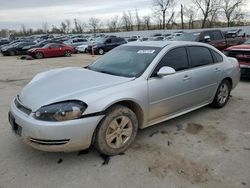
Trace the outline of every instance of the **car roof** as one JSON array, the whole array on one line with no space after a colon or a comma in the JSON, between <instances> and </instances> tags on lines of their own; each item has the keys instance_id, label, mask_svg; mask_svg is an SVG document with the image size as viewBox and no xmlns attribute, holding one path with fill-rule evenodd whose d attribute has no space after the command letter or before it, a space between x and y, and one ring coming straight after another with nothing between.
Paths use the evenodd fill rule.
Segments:
<instances>
[{"instance_id":1,"label":"car roof","mask_svg":"<svg viewBox=\"0 0 250 188\"><path fill-rule=\"evenodd\" d=\"M141 41L143 42L139 41L140 42L134 41L136 42L131 42L123 45L126 46L139 46L152 47L156 47L163 48L169 45L174 46L191 45L196 45L210 47L212 46L204 43L199 42L183 41Z\"/></svg>"}]
</instances>

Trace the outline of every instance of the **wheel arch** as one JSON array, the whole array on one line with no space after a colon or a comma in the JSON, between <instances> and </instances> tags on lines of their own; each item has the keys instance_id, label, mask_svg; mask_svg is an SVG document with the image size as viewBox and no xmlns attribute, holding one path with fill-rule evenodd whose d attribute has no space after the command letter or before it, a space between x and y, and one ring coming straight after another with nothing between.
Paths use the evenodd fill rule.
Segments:
<instances>
[{"instance_id":1,"label":"wheel arch","mask_svg":"<svg viewBox=\"0 0 250 188\"><path fill-rule=\"evenodd\" d=\"M106 112L108 110L112 107L116 105L121 105L126 107L133 111L135 113L138 120L138 127L141 128L143 127L144 121L145 120L144 117L145 117L144 115L144 111L143 111L141 106L136 102L135 101L126 99L127 100L122 100L114 102L116 103L111 104L105 108L107 109L103 110Z\"/></svg>"}]
</instances>

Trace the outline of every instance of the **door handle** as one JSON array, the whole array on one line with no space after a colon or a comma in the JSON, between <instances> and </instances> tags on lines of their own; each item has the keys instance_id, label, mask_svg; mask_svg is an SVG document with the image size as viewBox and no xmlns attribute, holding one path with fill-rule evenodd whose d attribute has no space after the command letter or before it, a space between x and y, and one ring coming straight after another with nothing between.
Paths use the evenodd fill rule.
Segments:
<instances>
[{"instance_id":1,"label":"door handle","mask_svg":"<svg viewBox=\"0 0 250 188\"><path fill-rule=\"evenodd\" d=\"M213 70L216 72L220 72L220 67L219 69L218 67Z\"/></svg>"},{"instance_id":2,"label":"door handle","mask_svg":"<svg viewBox=\"0 0 250 188\"><path fill-rule=\"evenodd\" d=\"M185 81L190 80L192 78L190 76L186 75L185 75L183 79Z\"/></svg>"}]
</instances>

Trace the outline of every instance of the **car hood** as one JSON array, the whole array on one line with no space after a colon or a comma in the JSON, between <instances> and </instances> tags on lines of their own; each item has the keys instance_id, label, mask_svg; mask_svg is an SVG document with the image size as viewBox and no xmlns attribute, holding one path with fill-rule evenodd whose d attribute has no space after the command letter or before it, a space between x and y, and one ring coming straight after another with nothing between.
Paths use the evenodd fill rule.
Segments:
<instances>
[{"instance_id":1,"label":"car hood","mask_svg":"<svg viewBox=\"0 0 250 188\"><path fill-rule=\"evenodd\" d=\"M25 106L29 108L33 111L37 110L41 107L50 104L62 101L71 100L79 100L84 99L84 95L88 95L95 92L120 84L124 83L133 79L134 78L128 78L115 76L107 74L101 73L78 67L72 67L68 68L56 69L39 74L33 78L29 84L24 87L19 96L20 100L23 104Z\"/></svg>"},{"instance_id":2,"label":"car hood","mask_svg":"<svg viewBox=\"0 0 250 188\"><path fill-rule=\"evenodd\" d=\"M243 50L241 49L246 50L250 50L250 44L244 44L240 45L232 46L226 49L227 50Z\"/></svg>"},{"instance_id":3,"label":"car hood","mask_svg":"<svg viewBox=\"0 0 250 188\"><path fill-rule=\"evenodd\" d=\"M27 51L29 52L33 52L37 50L44 50L44 48L32 48Z\"/></svg>"}]
</instances>

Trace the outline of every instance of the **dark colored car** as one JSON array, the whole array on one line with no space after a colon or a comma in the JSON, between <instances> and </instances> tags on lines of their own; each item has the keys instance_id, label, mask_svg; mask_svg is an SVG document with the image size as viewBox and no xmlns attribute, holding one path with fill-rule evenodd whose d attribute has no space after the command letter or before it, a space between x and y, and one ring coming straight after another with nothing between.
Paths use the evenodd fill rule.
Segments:
<instances>
[{"instance_id":1,"label":"dark colored car","mask_svg":"<svg viewBox=\"0 0 250 188\"><path fill-rule=\"evenodd\" d=\"M0 47L2 45L9 44L11 42L7 39L1 39L0 42Z\"/></svg>"},{"instance_id":2,"label":"dark colored car","mask_svg":"<svg viewBox=\"0 0 250 188\"><path fill-rule=\"evenodd\" d=\"M71 56L72 53L75 53L75 51L73 47L65 45L66 44L64 44L51 43L46 45L41 48L33 48L27 51L27 54L33 57L38 59L52 57L57 57L64 56L68 57Z\"/></svg>"},{"instance_id":3,"label":"dark colored car","mask_svg":"<svg viewBox=\"0 0 250 188\"><path fill-rule=\"evenodd\" d=\"M245 41L245 37L226 38L224 36L221 30L202 30L204 31L188 33L184 33L177 39L180 41L191 41L202 42L207 43L212 45L221 51L231 46L232 46L244 43Z\"/></svg>"},{"instance_id":4,"label":"dark colored car","mask_svg":"<svg viewBox=\"0 0 250 188\"><path fill-rule=\"evenodd\" d=\"M232 57L236 58L239 62L241 70L241 77L246 77L250 78L250 39L248 39L245 43L240 45L232 46L228 48L224 51L224 54L230 57Z\"/></svg>"},{"instance_id":5,"label":"dark colored car","mask_svg":"<svg viewBox=\"0 0 250 188\"><path fill-rule=\"evenodd\" d=\"M127 43L125 39L120 37L110 36L108 37L100 37L95 39L95 42L94 42L88 46L88 52L91 53L102 55L106 52L107 52L115 48L116 47L121 45Z\"/></svg>"},{"instance_id":6,"label":"dark colored car","mask_svg":"<svg viewBox=\"0 0 250 188\"><path fill-rule=\"evenodd\" d=\"M8 56L8 55L12 56L17 55L21 55L26 54L26 51L23 50L23 47L29 45L33 45L36 43L32 42L18 42L16 43L12 44L14 45L10 45L1 49L1 51L4 56Z\"/></svg>"},{"instance_id":7,"label":"dark colored car","mask_svg":"<svg viewBox=\"0 0 250 188\"><path fill-rule=\"evenodd\" d=\"M46 41L42 41L34 45L27 45L23 47L24 52L25 51L28 51L29 49L36 48L40 48L50 43L64 44L63 43L63 42L55 40L44 40Z\"/></svg>"}]
</instances>

